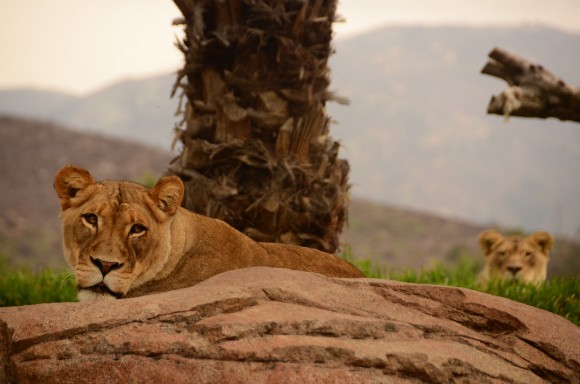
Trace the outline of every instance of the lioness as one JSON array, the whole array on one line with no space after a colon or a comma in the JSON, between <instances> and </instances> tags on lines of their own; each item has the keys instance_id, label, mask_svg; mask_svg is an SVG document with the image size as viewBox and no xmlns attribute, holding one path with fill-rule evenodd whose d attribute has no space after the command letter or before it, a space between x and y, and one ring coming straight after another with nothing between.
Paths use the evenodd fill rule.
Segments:
<instances>
[{"instance_id":1,"label":"lioness","mask_svg":"<svg viewBox=\"0 0 580 384\"><path fill-rule=\"evenodd\" d=\"M538 284L544 282L546 278L550 251L553 244L553 237L547 232L537 232L527 237L515 236L505 237L496 231L491 229L482 232L479 237L480 244L485 256L485 265L479 277L480 282L485 284L491 279L497 278Z\"/></svg>"},{"instance_id":2,"label":"lioness","mask_svg":"<svg viewBox=\"0 0 580 384\"><path fill-rule=\"evenodd\" d=\"M191 286L221 272L252 266L278 267L315 272L334 277L364 277L359 270L347 262L333 255L309 248L271 243L258 243L221 221L195 214L181 207L184 190L183 182L176 176L163 177L151 190L138 184L126 181L110 181L96 182L87 170L74 166L66 166L56 173L54 186L61 203L62 237L65 258L75 273L79 301L114 299L137 296Z\"/></svg>"}]
</instances>

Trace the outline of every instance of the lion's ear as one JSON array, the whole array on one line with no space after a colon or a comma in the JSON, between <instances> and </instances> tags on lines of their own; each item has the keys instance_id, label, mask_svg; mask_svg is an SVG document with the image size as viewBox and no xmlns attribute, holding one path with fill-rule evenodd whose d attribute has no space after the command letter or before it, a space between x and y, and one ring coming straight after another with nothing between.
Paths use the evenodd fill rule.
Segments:
<instances>
[{"instance_id":1,"label":"lion's ear","mask_svg":"<svg viewBox=\"0 0 580 384\"><path fill-rule=\"evenodd\" d=\"M171 215L175 213L181 204L184 193L184 185L180 178L176 176L168 176L160 179L152 189L150 195L157 206L163 211Z\"/></svg>"},{"instance_id":2,"label":"lion's ear","mask_svg":"<svg viewBox=\"0 0 580 384\"><path fill-rule=\"evenodd\" d=\"M533 234L529 236L529 238L532 242L536 243L545 254L548 255L553 245L554 241L552 235L547 232L543 231L541 231Z\"/></svg>"},{"instance_id":3,"label":"lion's ear","mask_svg":"<svg viewBox=\"0 0 580 384\"><path fill-rule=\"evenodd\" d=\"M70 207L70 200L76 196L78 192L88 186L96 183L96 182L89 172L83 168L75 166L65 166L58 171L55 177L54 184L55 191L61 202L61 207L63 211Z\"/></svg>"},{"instance_id":4,"label":"lion's ear","mask_svg":"<svg viewBox=\"0 0 580 384\"><path fill-rule=\"evenodd\" d=\"M495 244L502 239L503 239L503 235L498 232L494 230L489 229L482 232L479 236L479 240L480 246L486 256L491 253L491 251L494 245Z\"/></svg>"}]
</instances>

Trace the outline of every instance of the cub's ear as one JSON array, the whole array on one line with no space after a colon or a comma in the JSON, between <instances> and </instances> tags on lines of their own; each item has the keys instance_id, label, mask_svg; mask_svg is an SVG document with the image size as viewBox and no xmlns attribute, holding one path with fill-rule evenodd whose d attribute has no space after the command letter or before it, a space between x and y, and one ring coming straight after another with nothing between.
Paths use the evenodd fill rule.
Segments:
<instances>
[{"instance_id":1,"label":"cub's ear","mask_svg":"<svg viewBox=\"0 0 580 384\"><path fill-rule=\"evenodd\" d=\"M157 206L163 211L171 215L176 212L182 201L184 193L184 185L180 178L176 176L168 176L160 179L153 188L149 194Z\"/></svg>"},{"instance_id":2,"label":"cub's ear","mask_svg":"<svg viewBox=\"0 0 580 384\"><path fill-rule=\"evenodd\" d=\"M543 231L541 231L533 234L529 236L529 239L534 243L536 243L545 254L548 255L553 245L554 241L552 235L547 232Z\"/></svg>"},{"instance_id":3,"label":"cub's ear","mask_svg":"<svg viewBox=\"0 0 580 384\"><path fill-rule=\"evenodd\" d=\"M491 251L494 245L495 244L502 239L503 239L503 235L498 232L494 230L489 229L482 232L479 236L479 240L480 246L486 256L491 253Z\"/></svg>"},{"instance_id":4,"label":"cub's ear","mask_svg":"<svg viewBox=\"0 0 580 384\"><path fill-rule=\"evenodd\" d=\"M96 182L89 172L83 168L75 166L65 166L58 171L55 177L54 184L54 188L58 197L60 198L61 207L63 211L70 207L70 200L76 196L79 190L83 189L90 185L95 184Z\"/></svg>"}]
</instances>

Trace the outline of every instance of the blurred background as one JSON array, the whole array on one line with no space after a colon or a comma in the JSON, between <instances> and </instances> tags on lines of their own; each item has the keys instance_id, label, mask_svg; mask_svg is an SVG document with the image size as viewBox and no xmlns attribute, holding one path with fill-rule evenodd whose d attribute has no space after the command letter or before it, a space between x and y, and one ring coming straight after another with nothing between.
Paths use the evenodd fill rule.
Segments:
<instances>
[{"instance_id":1,"label":"blurred background","mask_svg":"<svg viewBox=\"0 0 580 384\"><path fill-rule=\"evenodd\" d=\"M502 117L485 114L490 97L506 88L503 81L479 74L492 47L501 47L541 64L571 85L580 85L580 2L573 0L469 0L341 0L337 11L346 21L335 24L335 53L331 59L331 89L351 100L350 106L327 105L334 122L330 134L342 143L342 156L350 161L353 203L343 241L357 257L374 259L396 268L425 266L436 260L453 262L463 255L480 258L476 236L483 229L493 225L510 232L549 231L558 236L550 274L578 274L580 267L580 124L553 120L512 118L505 124ZM30 1L0 0L0 192L0 256L16 263L63 266L59 241L58 202L51 187L54 175L61 166L72 163L88 167L97 178L126 178L146 183L160 176L180 148L171 149L178 99L169 97L177 69L183 65L181 54L173 45L182 28L172 26L172 20L181 15L172 1L149 0L101 1L76 0Z\"/></svg>"}]
</instances>

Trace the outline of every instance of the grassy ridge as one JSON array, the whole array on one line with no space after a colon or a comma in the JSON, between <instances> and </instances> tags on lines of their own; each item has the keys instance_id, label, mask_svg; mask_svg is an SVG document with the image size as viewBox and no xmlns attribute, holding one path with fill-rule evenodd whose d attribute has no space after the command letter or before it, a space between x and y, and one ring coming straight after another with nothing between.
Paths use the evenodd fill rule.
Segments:
<instances>
[{"instance_id":1,"label":"grassy ridge","mask_svg":"<svg viewBox=\"0 0 580 384\"><path fill-rule=\"evenodd\" d=\"M463 287L503 297L543 309L557 314L580 326L580 279L576 277L569 277L553 278L538 286L531 284L514 283L509 281L493 281L486 285L479 284L477 278L480 266L464 256L455 266L447 266L440 264L428 269L395 271L390 271L370 259L356 260L347 254L343 257L358 267L367 277L380 278L412 283L441 285Z\"/></svg>"},{"instance_id":2,"label":"grassy ridge","mask_svg":"<svg viewBox=\"0 0 580 384\"><path fill-rule=\"evenodd\" d=\"M346 253L345 258L357 266L367 277L378 278L385 278L404 282L453 286L468 288L504 297L553 312L566 318L577 325L580 325L580 279L575 277L559 278L552 279L540 286L519 284L497 281L485 286L479 285L477 281L477 273L480 266L466 258L461 259L456 265L452 266L437 265L431 268L418 270L389 271L384 267L369 259L354 259ZM76 301L76 292L73 275L69 272L60 272L46 269L36 275L25 268L13 269L7 268L4 262L0 261L0 306L11 306L53 302Z\"/></svg>"}]
</instances>

